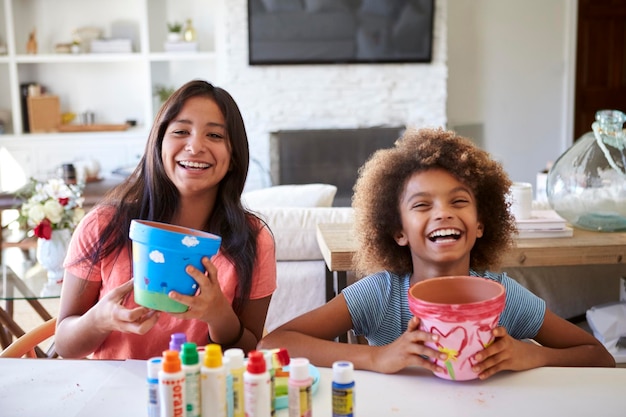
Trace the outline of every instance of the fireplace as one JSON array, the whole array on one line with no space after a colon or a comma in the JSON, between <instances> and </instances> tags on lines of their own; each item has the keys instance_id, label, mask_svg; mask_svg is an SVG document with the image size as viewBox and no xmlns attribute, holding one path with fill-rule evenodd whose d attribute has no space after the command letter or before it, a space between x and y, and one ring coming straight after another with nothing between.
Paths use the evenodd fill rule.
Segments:
<instances>
[{"instance_id":1,"label":"fireplace","mask_svg":"<svg viewBox=\"0 0 626 417\"><path fill-rule=\"evenodd\" d=\"M375 150L391 147L404 131L404 127L372 127L368 128L307 130L284 130L270 133L270 172L273 185L286 184L326 183L334 185L338 188L334 206L350 206L353 186L357 178L359 168Z\"/></svg>"}]
</instances>

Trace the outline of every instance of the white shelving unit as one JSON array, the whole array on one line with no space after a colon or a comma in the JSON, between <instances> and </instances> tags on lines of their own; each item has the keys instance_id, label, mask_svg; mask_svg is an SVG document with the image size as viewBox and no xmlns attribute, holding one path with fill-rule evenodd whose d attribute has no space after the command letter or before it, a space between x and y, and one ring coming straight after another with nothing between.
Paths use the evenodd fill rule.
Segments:
<instances>
[{"instance_id":1,"label":"white shelving unit","mask_svg":"<svg viewBox=\"0 0 626 417\"><path fill-rule=\"evenodd\" d=\"M0 116L10 114L9 120L0 136L0 191L33 176L46 176L62 163L84 158L97 158L105 172L121 166L133 164L141 154L159 103L154 101L153 90L158 85L175 88L194 78L201 78L216 82L215 26L218 0L0 0L0 45L6 45L7 53L0 56ZM81 113L89 110L95 114L95 123L120 124L133 119L137 125L125 131L34 134L23 132L20 84L35 82L45 87L48 93L60 96L61 112ZM55 53L55 45L72 41L73 32L81 28L97 28L106 39L121 32L133 40L133 53L89 53L69 54ZM198 52L164 52L168 22L184 22L191 17L198 39ZM27 54L28 35L36 29L37 54ZM80 45L84 52L88 46Z\"/></svg>"}]
</instances>

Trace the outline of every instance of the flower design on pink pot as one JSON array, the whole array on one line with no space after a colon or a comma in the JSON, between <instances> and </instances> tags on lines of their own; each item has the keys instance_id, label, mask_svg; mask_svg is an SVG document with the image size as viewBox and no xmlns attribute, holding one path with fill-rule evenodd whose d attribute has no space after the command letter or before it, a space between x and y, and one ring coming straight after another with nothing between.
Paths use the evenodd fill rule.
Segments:
<instances>
[{"instance_id":1,"label":"flower design on pink pot","mask_svg":"<svg viewBox=\"0 0 626 417\"><path fill-rule=\"evenodd\" d=\"M442 363L447 372L435 374L441 378L455 380L468 380L477 378L477 374L472 371L472 357L493 342L492 330L497 326L499 317L504 307L505 297L504 287L495 281L479 277L461 276L434 278L417 283L409 289L408 299L411 312L420 319L420 328L425 331L440 335L438 342L428 346L448 354L448 358Z\"/></svg>"}]
</instances>

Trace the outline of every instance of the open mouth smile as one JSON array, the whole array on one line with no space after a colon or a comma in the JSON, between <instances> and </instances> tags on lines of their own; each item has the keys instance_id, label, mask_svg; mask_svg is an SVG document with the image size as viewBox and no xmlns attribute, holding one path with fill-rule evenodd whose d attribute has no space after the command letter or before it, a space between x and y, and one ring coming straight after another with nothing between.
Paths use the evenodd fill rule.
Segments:
<instances>
[{"instance_id":1,"label":"open mouth smile","mask_svg":"<svg viewBox=\"0 0 626 417\"><path fill-rule=\"evenodd\" d=\"M197 162L189 161L178 161L178 165L182 167L182 168L194 170L202 170L210 168L212 165L208 163Z\"/></svg>"},{"instance_id":2,"label":"open mouth smile","mask_svg":"<svg viewBox=\"0 0 626 417\"><path fill-rule=\"evenodd\" d=\"M434 231L430 233L427 237L431 242L436 242L455 241L461 238L462 233L460 230L452 228L447 228L443 229L439 229Z\"/></svg>"}]
</instances>

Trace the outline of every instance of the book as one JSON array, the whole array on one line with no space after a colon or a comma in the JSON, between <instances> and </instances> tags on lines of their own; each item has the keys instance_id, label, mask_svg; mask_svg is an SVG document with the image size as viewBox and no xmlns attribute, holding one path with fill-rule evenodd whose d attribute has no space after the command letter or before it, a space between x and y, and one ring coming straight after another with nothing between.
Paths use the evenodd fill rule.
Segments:
<instances>
[{"instance_id":1,"label":"book","mask_svg":"<svg viewBox=\"0 0 626 417\"><path fill-rule=\"evenodd\" d=\"M532 210L530 219L517 219L516 223L518 230L540 230L563 229L567 224L566 220L553 210Z\"/></svg>"},{"instance_id":2,"label":"book","mask_svg":"<svg viewBox=\"0 0 626 417\"><path fill-rule=\"evenodd\" d=\"M564 226L563 228L557 229L531 229L527 230L519 229L516 237L519 239L546 238L556 238L573 237L573 228L569 226Z\"/></svg>"}]
</instances>

